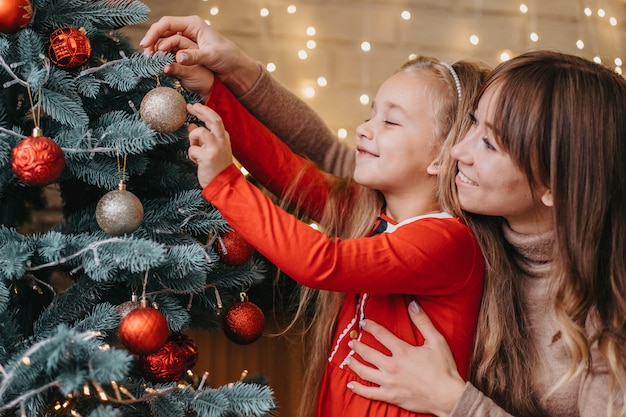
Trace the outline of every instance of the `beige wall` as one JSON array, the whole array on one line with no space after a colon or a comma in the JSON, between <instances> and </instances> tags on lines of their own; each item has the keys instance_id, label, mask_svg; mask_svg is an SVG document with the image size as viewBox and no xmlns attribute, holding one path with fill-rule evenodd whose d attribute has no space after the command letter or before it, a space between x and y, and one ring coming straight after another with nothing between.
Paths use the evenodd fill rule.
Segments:
<instances>
[{"instance_id":1,"label":"beige wall","mask_svg":"<svg viewBox=\"0 0 626 417\"><path fill-rule=\"evenodd\" d=\"M179 0L172 2L157 0L143 0L152 10L150 21L146 24L127 29L127 33L138 41L149 24L163 15L183 15L196 14L210 21L215 28L238 43L249 54L265 63L272 62L278 66L274 76L301 95L304 87L314 85L318 76L325 76L329 85L324 88L316 87L316 97L307 100L323 117L334 130L348 128L348 140L352 141L354 129L367 115L368 105L359 104L359 96L365 93L373 97L379 84L412 53L431 55L449 61L471 57L496 65L503 50L514 54L533 48L554 48L592 58L597 56L610 65L617 56L626 62L626 0L525 0L530 10L524 15L519 9L522 0L212 0ZM372 46L371 52L366 53L360 50L361 41L369 41ZM476 47L467 41L471 34L479 34L480 42ZM308 60L300 60L296 54L302 49L309 52ZM411 11L411 21L402 20L400 15L403 10ZM305 31L308 26L316 27L316 36L307 36ZM311 38L317 42L316 49L306 49L306 43ZM579 39L585 40L585 50L577 49L575 43ZM536 44L528 37L534 30L540 37ZM259 10L266 6L270 16L261 18ZM599 6L606 10L606 18L596 16ZM589 18L582 13L586 6L595 13ZM291 4L297 7L295 14L289 14L286 7ZM212 16L210 11L213 6L219 8L219 14ZM617 26L610 26L609 17L617 18Z\"/></svg>"}]
</instances>

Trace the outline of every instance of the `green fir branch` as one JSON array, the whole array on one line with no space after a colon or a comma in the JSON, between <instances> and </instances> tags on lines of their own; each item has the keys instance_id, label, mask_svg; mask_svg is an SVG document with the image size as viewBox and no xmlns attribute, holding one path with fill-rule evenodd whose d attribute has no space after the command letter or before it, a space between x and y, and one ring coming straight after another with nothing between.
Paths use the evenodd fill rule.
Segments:
<instances>
[{"instance_id":1,"label":"green fir branch","mask_svg":"<svg viewBox=\"0 0 626 417\"><path fill-rule=\"evenodd\" d=\"M227 415L230 410L231 405L227 396L222 393L221 391L216 389L217 390L200 390L192 397L187 406L199 417L221 417Z\"/></svg>"},{"instance_id":2,"label":"green fir branch","mask_svg":"<svg viewBox=\"0 0 626 417\"><path fill-rule=\"evenodd\" d=\"M118 1L117 6L109 6L105 0L89 1L91 0L75 0L71 1L61 0L50 0L47 8L42 8L40 14L35 16L36 24L44 30L49 30L49 28L63 26L84 27L88 30L116 27L121 25L142 23L148 19L149 9L146 5L136 0L129 2L128 7L121 7Z\"/></svg>"},{"instance_id":3,"label":"green fir branch","mask_svg":"<svg viewBox=\"0 0 626 417\"><path fill-rule=\"evenodd\" d=\"M73 127L77 127L89 124L89 119L84 110L81 103L70 97L47 89L42 89L41 99L41 103L44 110L51 118L62 124Z\"/></svg>"},{"instance_id":4,"label":"green fir branch","mask_svg":"<svg viewBox=\"0 0 626 417\"><path fill-rule=\"evenodd\" d=\"M219 388L217 389L228 398L232 408L231 409L237 415L248 417L260 417L265 416L269 413L274 411L275 407L272 390L267 386L261 386L256 384L240 383L234 383L234 384Z\"/></svg>"}]
</instances>

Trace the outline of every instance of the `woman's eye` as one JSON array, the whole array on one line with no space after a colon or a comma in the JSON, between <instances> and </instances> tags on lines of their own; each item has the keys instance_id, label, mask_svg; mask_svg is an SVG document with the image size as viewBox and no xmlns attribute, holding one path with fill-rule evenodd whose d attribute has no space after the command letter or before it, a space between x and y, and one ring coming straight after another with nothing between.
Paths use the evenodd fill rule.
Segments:
<instances>
[{"instance_id":1,"label":"woman's eye","mask_svg":"<svg viewBox=\"0 0 626 417\"><path fill-rule=\"evenodd\" d=\"M383 122L387 125L390 125L395 126L400 124L397 123L392 121L386 120Z\"/></svg>"},{"instance_id":2,"label":"woman's eye","mask_svg":"<svg viewBox=\"0 0 626 417\"><path fill-rule=\"evenodd\" d=\"M474 114L472 113L468 113L468 116L472 124L477 124L477 120Z\"/></svg>"},{"instance_id":3,"label":"woman's eye","mask_svg":"<svg viewBox=\"0 0 626 417\"><path fill-rule=\"evenodd\" d=\"M496 149L490 141L488 137L483 137L481 138L487 149L492 150L496 150Z\"/></svg>"}]
</instances>

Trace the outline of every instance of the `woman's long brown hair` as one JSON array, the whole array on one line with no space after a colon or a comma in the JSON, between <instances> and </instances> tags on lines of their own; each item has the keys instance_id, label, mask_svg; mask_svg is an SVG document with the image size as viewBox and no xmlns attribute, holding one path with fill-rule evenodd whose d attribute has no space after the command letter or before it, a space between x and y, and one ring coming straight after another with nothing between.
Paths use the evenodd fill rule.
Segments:
<instances>
[{"instance_id":1,"label":"woman's long brown hair","mask_svg":"<svg viewBox=\"0 0 626 417\"><path fill-rule=\"evenodd\" d=\"M554 266L554 307L560 327L560 335L568 347L572 358L570 371L560 383L565 383L594 366L590 353L592 345L596 343L609 368L613 386L605 388L614 394L609 405L610 415L626 415L626 232L626 80L609 69L582 58L549 51L537 51L524 54L497 67L489 77L481 93L492 88L506 93L499 94L493 122L497 141L527 176L531 186L542 185L552 191L555 232ZM519 271L503 236L500 218L465 213L466 220L480 241L488 266L488 270L471 376L475 385L513 415L540 416L539 402L546 393L529 392L536 369L536 359L519 294Z\"/></svg>"}]
</instances>

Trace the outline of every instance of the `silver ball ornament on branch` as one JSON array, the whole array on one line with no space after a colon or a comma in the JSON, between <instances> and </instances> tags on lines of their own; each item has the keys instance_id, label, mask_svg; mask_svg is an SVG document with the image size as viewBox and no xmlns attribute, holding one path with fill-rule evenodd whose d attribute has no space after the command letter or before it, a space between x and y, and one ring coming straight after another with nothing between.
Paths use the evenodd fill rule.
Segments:
<instances>
[{"instance_id":1,"label":"silver ball ornament on branch","mask_svg":"<svg viewBox=\"0 0 626 417\"><path fill-rule=\"evenodd\" d=\"M120 316L123 319L127 314L136 309L142 307L141 303L138 299L137 295L133 293L131 296L131 300L125 302L117 306L116 309L117 312Z\"/></svg>"},{"instance_id":2,"label":"silver ball ornament on branch","mask_svg":"<svg viewBox=\"0 0 626 417\"><path fill-rule=\"evenodd\" d=\"M169 87L157 87L146 94L141 102L139 111L141 118L149 127L158 132L163 133L170 133L175 131L182 127L186 120L187 116L186 102L184 98L176 89Z\"/></svg>"},{"instance_id":3,"label":"silver ball ornament on branch","mask_svg":"<svg viewBox=\"0 0 626 417\"><path fill-rule=\"evenodd\" d=\"M100 199L96 207L96 220L101 229L105 232L113 236L119 236L132 233L142 224L144 213L143 205L139 199L132 193L126 190L126 186L121 180L117 189L109 192Z\"/></svg>"}]
</instances>

